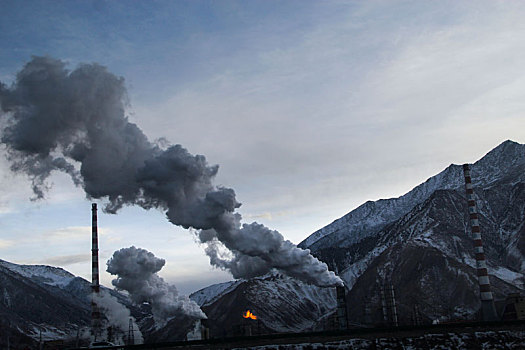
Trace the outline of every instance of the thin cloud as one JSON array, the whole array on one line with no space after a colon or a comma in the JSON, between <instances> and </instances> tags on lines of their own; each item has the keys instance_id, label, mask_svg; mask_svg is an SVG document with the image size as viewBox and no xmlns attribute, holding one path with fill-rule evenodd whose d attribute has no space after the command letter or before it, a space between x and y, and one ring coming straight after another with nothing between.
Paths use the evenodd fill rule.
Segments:
<instances>
[{"instance_id":1,"label":"thin cloud","mask_svg":"<svg viewBox=\"0 0 525 350\"><path fill-rule=\"evenodd\" d=\"M288 216L294 212L291 211L281 211L277 212L266 212L255 214L245 214L244 217L246 219L263 219L270 220L270 221L278 217L283 217Z\"/></svg>"},{"instance_id":2,"label":"thin cloud","mask_svg":"<svg viewBox=\"0 0 525 350\"><path fill-rule=\"evenodd\" d=\"M9 248L15 245L15 242L10 240L8 240L0 239L0 249L4 249Z\"/></svg>"},{"instance_id":3,"label":"thin cloud","mask_svg":"<svg viewBox=\"0 0 525 350\"><path fill-rule=\"evenodd\" d=\"M42 235L42 238L49 240L68 240L85 239L90 237L91 233L91 226L71 226L57 229L46 233Z\"/></svg>"},{"instance_id":4,"label":"thin cloud","mask_svg":"<svg viewBox=\"0 0 525 350\"><path fill-rule=\"evenodd\" d=\"M92 226L70 226L68 227L61 228L51 231L47 232L41 235L42 239L53 241L58 240L90 240L92 232ZM112 241L121 239L120 238L111 236L112 231L110 229L98 227L98 232L99 236L107 236L108 239Z\"/></svg>"},{"instance_id":5,"label":"thin cloud","mask_svg":"<svg viewBox=\"0 0 525 350\"><path fill-rule=\"evenodd\" d=\"M521 85L515 82L521 75L521 59L525 54L525 23L520 20L525 14L525 6L490 2L469 4L416 2L369 2L342 8L323 22L316 22L301 33L290 33L296 40L286 46L268 45L265 50L248 47L250 56L243 50L232 53L230 66L199 84L185 86L162 106L142 106L138 114L155 121L148 124L148 132L154 135L165 133L176 135L177 141L221 164L219 179L227 185L234 185L247 212L267 212L269 202L296 208L329 205L361 202L376 196L398 196L453 162L472 160L480 153L472 153L473 147L464 147L465 135L472 135L471 126L481 119L486 127L483 144L475 145L484 152L500 143L503 135L522 142L525 138L519 113L525 108ZM504 110L514 105L512 120L506 115L505 126L494 111ZM490 135L488 130L498 130L498 135ZM508 98L502 100L502 88ZM177 122L167 121L172 116ZM324 190L312 191L312 187Z\"/></svg>"},{"instance_id":6,"label":"thin cloud","mask_svg":"<svg viewBox=\"0 0 525 350\"><path fill-rule=\"evenodd\" d=\"M56 256L52 257L41 260L41 263L48 265L57 266L67 266L80 263L88 263L91 259L91 254L75 254L71 255Z\"/></svg>"}]
</instances>

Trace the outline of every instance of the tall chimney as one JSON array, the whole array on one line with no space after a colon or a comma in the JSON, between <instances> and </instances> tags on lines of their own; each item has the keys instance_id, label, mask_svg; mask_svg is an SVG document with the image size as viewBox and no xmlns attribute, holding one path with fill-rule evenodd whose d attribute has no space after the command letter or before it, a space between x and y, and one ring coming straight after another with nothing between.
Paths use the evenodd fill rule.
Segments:
<instances>
[{"instance_id":1,"label":"tall chimney","mask_svg":"<svg viewBox=\"0 0 525 350\"><path fill-rule=\"evenodd\" d=\"M91 302L92 310L92 325L92 334L95 340L97 339L97 335L100 333L101 327L101 318L100 311L95 301L96 297L100 291L99 276L98 246L98 238L97 215L97 204L93 202L92 207L92 304Z\"/></svg>"},{"instance_id":2,"label":"tall chimney","mask_svg":"<svg viewBox=\"0 0 525 350\"><path fill-rule=\"evenodd\" d=\"M464 164L463 168L465 180L465 186L468 205L471 229L475 252L475 256L478 280L480 291L480 295L483 321L494 321L498 319L490 286L487 268L482 241L477 207L474 196L469 164Z\"/></svg>"},{"instance_id":3,"label":"tall chimney","mask_svg":"<svg viewBox=\"0 0 525 350\"><path fill-rule=\"evenodd\" d=\"M128 341L128 345L134 345L134 333L133 320L131 317L129 320Z\"/></svg>"},{"instance_id":4,"label":"tall chimney","mask_svg":"<svg viewBox=\"0 0 525 350\"><path fill-rule=\"evenodd\" d=\"M336 293L337 307L336 311L338 327L339 329L344 330L348 329L348 321L346 301L346 291L344 286L336 286Z\"/></svg>"},{"instance_id":5,"label":"tall chimney","mask_svg":"<svg viewBox=\"0 0 525 350\"><path fill-rule=\"evenodd\" d=\"M390 299L390 306L392 322L393 326L398 326L397 306L396 305L395 295L394 288L392 283L390 283Z\"/></svg>"},{"instance_id":6,"label":"tall chimney","mask_svg":"<svg viewBox=\"0 0 525 350\"><path fill-rule=\"evenodd\" d=\"M380 288L380 294L382 309L383 320L385 325L388 324L388 316L387 305L386 301L385 292L384 283L383 283Z\"/></svg>"}]
</instances>

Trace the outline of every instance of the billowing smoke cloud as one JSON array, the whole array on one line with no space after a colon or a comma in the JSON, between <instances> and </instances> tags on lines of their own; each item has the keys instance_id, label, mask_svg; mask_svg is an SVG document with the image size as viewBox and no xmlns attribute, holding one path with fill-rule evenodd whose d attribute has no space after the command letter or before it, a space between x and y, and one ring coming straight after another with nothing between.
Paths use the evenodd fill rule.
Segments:
<instances>
[{"instance_id":1,"label":"billowing smoke cloud","mask_svg":"<svg viewBox=\"0 0 525 350\"><path fill-rule=\"evenodd\" d=\"M130 311L106 290L100 290L100 292L93 294L94 301L103 312L109 324L121 331L116 334L122 335L127 334L129 330L129 325L128 320L132 319L133 325L134 344L143 344L143 337L138 326L137 326L136 321L131 315ZM121 344L125 343L124 339L118 339Z\"/></svg>"},{"instance_id":2,"label":"billowing smoke cloud","mask_svg":"<svg viewBox=\"0 0 525 350\"><path fill-rule=\"evenodd\" d=\"M147 302L151 305L152 312L156 322L157 326L162 326L170 319L179 315L184 315L189 316L195 320L200 319L205 319L206 315L202 312L199 306L187 296L180 296L174 285L169 285L157 274L165 264L165 260L155 257L154 254L146 250L132 246L129 248L124 248L116 251L107 263L107 271L112 274L118 277L111 282L118 289L127 291L134 302L140 304Z\"/></svg>"},{"instance_id":3,"label":"billowing smoke cloud","mask_svg":"<svg viewBox=\"0 0 525 350\"><path fill-rule=\"evenodd\" d=\"M125 205L138 205L146 209L157 208L165 211L168 219L174 224L200 231L198 236L205 245L212 264L231 271L235 278L261 275L276 269L318 286L332 286L343 283L338 277L306 250L299 249L280 234L257 223L241 224L241 215L234 211L240 206L232 189L214 186L212 181L218 170L218 166L210 166L203 155L192 155L180 145L164 147L151 143L137 126L129 122L125 114L126 92L123 79L115 76L98 64L84 64L70 72L62 61L46 57L34 57L18 74L12 87L0 86L0 102L5 120L1 141L6 145L12 170L27 173L31 179L33 190L38 199L44 196L47 179L52 171L56 170L68 173L76 184L83 187L88 197L108 200L105 210L114 213ZM228 259L220 252L225 248L229 251Z\"/></svg>"}]
</instances>

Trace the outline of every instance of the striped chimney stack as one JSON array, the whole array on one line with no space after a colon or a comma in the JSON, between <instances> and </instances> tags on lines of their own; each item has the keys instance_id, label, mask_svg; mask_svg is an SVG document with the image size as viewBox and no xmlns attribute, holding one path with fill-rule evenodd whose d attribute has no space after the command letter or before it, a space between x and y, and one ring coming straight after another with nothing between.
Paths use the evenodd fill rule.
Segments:
<instances>
[{"instance_id":1,"label":"striped chimney stack","mask_svg":"<svg viewBox=\"0 0 525 350\"><path fill-rule=\"evenodd\" d=\"M92 333L96 341L97 336L100 331L101 325L101 318L100 311L94 299L96 295L100 292L99 275L98 247L98 236L97 213L97 204L93 202L92 207L92 294L93 292L92 299Z\"/></svg>"},{"instance_id":2,"label":"striped chimney stack","mask_svg":"<svg viewBox=\"0 0 525 350\"><path fill-rule=\"evenodd\" d=\"M465 180L465 186L468 205L471 228L474 246L477 272L480 293L483 321L494 321L498 319L489 280L485 256L482 243L478 212L476 202L475 203L469 164L464 164L463 168Z\"/></svg>"}]
</instances>

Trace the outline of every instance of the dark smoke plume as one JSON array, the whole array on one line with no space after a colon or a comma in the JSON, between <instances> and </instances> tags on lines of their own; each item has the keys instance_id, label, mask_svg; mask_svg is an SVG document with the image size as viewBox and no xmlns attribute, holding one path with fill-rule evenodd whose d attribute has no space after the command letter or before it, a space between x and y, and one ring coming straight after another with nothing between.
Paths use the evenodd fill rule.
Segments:
<instances>
[{"instance_id":1,"label":"dark smoke plume","mask_svg":"<svg viewBox=\"0 0 525 350\"><path fill-rule=\"evenodd\" d=\"M113 256L107 263L107 272L118 277L111 282L117 289L127 291L134 302L140 305L147 301L151 306L153 315L158 326L164 325L168 320L179 315L185 315L189 316L194 320L207 318L197 304L186 296L180 296L174 285L169 285L157 274L165 264L165 260L155 257L154 254L146 250L132 246L129 248L124 248L114 252Z\"/></svg>"},{"instance_id":2,"label":"dark smoke plume","mask_svg":"<svg viewBox=\"0 0 525 350\"><path fill-rule=\"evenodd\" d=\"M0 101L4 126L1 140L6 146L12 170L28 174L32 181L33 191L38 199L44 196L47 179L52 171L57 170L69 174L76 185L83 187L88 198L107 199L106 211L114 213L125 205L138 205L146 209L157 208L165 211L168 218L173 224L196 229L201 242L205 244L212 264L231 271L235 278L247 278L264 274L276 269L307 282L322 286L333 286L343 283L338 277L306 250L298 248L280 234L257 223L241 224L241 216L234 211L240 206L232 189L214 186L212 181L218 170L218 165L210 166L203 155L192 155L180 145L165 147L151 143L137 126L129 122L125 114L126 91L123 78L117 77L98 64L83 64L70 73L62 61L46 57L34 57L17 75L16 80L10 88L0 84Z\"/></svg>"}]
</instances>

